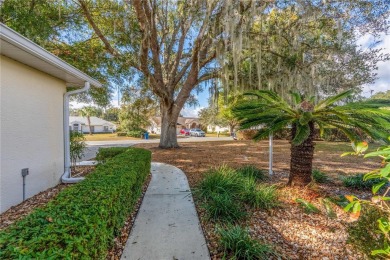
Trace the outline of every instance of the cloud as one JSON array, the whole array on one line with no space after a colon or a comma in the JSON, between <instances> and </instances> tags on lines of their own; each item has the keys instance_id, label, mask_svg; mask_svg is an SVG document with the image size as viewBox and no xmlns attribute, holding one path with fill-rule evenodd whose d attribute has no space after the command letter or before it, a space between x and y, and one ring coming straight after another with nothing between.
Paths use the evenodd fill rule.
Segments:
<instances>
[{"instance_id":1,"label":"cloud","mask_svg":"<svg viewBox=\"0 0 390 260\"><path fill-rule=\"evenodd\" d=\"M373 84L367 85L363 87L363 96L370 96L372 89L374 93L380 92L384 92L390 89L390 61L386 61L378 63L377 77L378 79ZM382 35L381 40L383 41L377 45L376 48L382 48L383 53L390 53L390 35ZM371 41L372 43L373 38L368 36L363 36L358 42L364 46L362 47L368 47Z\"/></svg>"},{"instance_id":2,"label":"cloud","mask_svg":"<svg viewBox=\"0 0 390 260\"><path fill-rule=\"evenodd\" d=\"M191 107L190 108L186 107L181 110L181 114L185 117L198 117L198 114L200 110L204 108L205 107L199 107L195 108Z\"/></svg>"}]
</instances>

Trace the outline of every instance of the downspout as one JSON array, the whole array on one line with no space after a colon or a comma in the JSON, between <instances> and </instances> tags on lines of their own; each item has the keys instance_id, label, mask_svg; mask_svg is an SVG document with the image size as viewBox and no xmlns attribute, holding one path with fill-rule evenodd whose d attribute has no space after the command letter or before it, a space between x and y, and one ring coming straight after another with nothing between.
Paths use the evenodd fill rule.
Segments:
<instances>
[{"instance_id":1,"label":"downspout","mask_svg":"<svg viewBox=\"0 0 390 260\"><path fill-rule=\"evenodd\" d=\"M83 177L73 178L72 179L71 174L70 149L70 145L69 122L69 104L70 96L79 93L88 91L90 87L90 83L89 82L85 82L84 88L64 93L64 102L63 100L64 107L63 109L64 113L63 125L64 137L64 155L65 153L64 162L64 173L61 178L62 183L76 183L81 181L85 179Z\"/></svg>"}]
</instances>

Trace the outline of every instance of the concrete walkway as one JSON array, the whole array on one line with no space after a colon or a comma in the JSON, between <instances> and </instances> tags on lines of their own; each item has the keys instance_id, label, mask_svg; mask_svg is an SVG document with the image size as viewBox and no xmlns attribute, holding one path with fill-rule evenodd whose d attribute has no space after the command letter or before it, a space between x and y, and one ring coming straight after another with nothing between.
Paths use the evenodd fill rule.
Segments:
<instances>
[{"instance_id":1,"label":"concrete walkway","mask_svg":"<svg viewBox=\"0 0 390 260\"><path fill-rule=\"evenodd\" d=\"M181 170L173 166L161 163L152 163L152 179L146 192L142 203L123 253L121 259L142 260L173 260L192 259L197 260L210 259L208 250L195 208L191 193L186 176Z\"/></svg>"}]
</instances>

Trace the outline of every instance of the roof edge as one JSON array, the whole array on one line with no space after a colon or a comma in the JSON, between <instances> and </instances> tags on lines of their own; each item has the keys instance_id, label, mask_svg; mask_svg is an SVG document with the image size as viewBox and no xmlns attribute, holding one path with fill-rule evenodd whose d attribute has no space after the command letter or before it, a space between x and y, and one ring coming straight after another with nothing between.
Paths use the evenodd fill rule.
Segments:
<instances>
[{"instance_id":1,"label":"roof edge","mask_svg":"<svg viewBox=\"0 0 390 260\"><path fill-rule=\"evenodd\" d=\"M18 33L2 23L0 23L0 38L10 43L44 61L60 69L65 71L71 75L75 77L85 81L96 87L102 87L102 84L98 81L94 79L78 69L71 65L61 59L30 40Z\"/></svg>"}]
</instances>

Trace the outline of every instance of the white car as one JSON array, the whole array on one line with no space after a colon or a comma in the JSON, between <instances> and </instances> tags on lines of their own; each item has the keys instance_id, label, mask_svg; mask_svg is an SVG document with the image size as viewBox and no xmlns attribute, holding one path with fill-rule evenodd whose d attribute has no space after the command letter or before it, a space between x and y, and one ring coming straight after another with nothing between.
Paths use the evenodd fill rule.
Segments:
<instances>
[{"instance_id":1,"label":"white car","mask_svg":"<svg viewBox=\"0 0 390 260\"><path fill-rule=\"evenodd\" d=\"M191 129L190 132L190 136L203 137L205 137L205 132L200 129L196 128L195 129Z\"/></svg>"}]
</instances>

